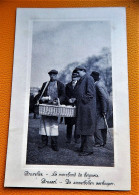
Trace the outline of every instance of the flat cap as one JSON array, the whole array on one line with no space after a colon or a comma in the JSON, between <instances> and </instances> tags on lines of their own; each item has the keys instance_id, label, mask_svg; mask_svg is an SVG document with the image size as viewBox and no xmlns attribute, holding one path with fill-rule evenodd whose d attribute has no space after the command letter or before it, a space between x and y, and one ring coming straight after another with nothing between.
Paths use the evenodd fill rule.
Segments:
<instances>
[{"instance_id":1,"label":"flat cap","mask_svg":"<svg viewBox=\"0 0 139 195\"><path fill-rule=\"evenodd\" d=\"M86 68L84 66L80 65L81 66L78 66L74 69L77 71L78 70L82 70L86 71Z\"/></svg>"},{"instance_id":2,"label":"flat cap","mask_svg":"<svg viewBox=\"0 0 139 195\"><path fill-rule=\"evenodd\" d=\"M56 70L52 70L47 73L49 74L58 74L58 71Z\"/></svg>"}]
</instances>

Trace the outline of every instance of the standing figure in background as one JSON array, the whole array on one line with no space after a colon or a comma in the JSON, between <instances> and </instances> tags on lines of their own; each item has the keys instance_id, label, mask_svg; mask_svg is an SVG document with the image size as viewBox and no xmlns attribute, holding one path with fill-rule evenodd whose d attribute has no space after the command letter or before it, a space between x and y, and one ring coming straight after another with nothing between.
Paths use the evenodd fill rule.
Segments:
<instances>
[{"instance_id":1,"label":"standing figure in background","mask_svg":"<svg viewBox=\"0 0 139 195\"><path fill-rule=\"evenodd\" d=\"M34 94L32 93L30 93L30 97L29 106L29 113L33 113L34 111Z\"/></svg>"},{"instance_id":2,"label":"standing figure in background","mask_svg":"<svg viewBox=\"0 0 139 195\"><path fill-rule=\"evenodd\" d=\"M95 144L96 148L97 147L105 146L106 145L107 135L107 129L104 116L105 117L106 117L108 113L109 103L109 95L103 81L99 78L99 73L95 71L94 70L91 74L92 77L94 78L96 90L96 96L97 114L97 121L96 130L94 134Z\"/></svg>"},{"instance_id":3,"label":"standing figure in background","mask_svg":"<svg viewBox=\"0 0 139 195\"><path fill-rule=\"evenodd\" d=\"M35 106L37 103L38 99L40 96L40 90L38 90L38 94L35 95L32 101L33 111L34 114L33 119L36 119L37 117L37 113L35 111Z\"/></svg>"},{"instance_id":4,"label":"standing figure in background","mask_svg":"<svg viewBox=\"0 0 139 195\"><path fill-rule=\"evenodd\" d=\"M48 73L50 77L50 81L48 82L43 83L41 90L40 90L40 96L42 96L40 100L40 103L53 105L57 105L58 103L58 99L59 99L61 104L64 102L65 98L65 89L64 84L57 80L57 77L58 71L54 70L52 70ZM42 114L40 121L40 126L39 133L41 136L41 141L43 141L39 144L39 148L41 148L45 147L48 143L48 136L51 136L51 146L54 151L58 151L59 150L58 145L58 117L54 116L43 116ZM43 92L43 95L41 95L42 94Z\"/></svg>"},{"instance_id":5,"label":"standing figure in background","mask_svg":"<svg viewBox=\"0 0 139 195\"><path fill-rule=\"evenodd\" d=\"M76 129L76 133L81 136L81 144L79 156L84 156L91 155L93 152L93 147L92 136L94 135L96 124L96 94L95 89L94 80L90 75L86 74L86 68L83 66L79 66L75 69L80 76L80 80L77 83L74 90L75 90L76 101L77 109Z\"/></svg>"},{"instance_id":6,"label":"standing figure in background","mask_svg":"<svg viewBox=\"0 0 139 195\"><path fill-rule=\"evenodd\" d=\"M66 105L70 105L74 106L75 104L76 98L75 100L74 89L75 87L77 82L80 78L79 74L75 71L73 71L72 76L72 81L67 84L65 89L66 95ZM65 120L65 124L67 124L67 130L66 135L67 141L65 142L70 144L71 143L72 133L73 125L75 125L76 119L76 117L66 117ZM80 136L78 135L76 135L76 130L75 128L74 135L75 143L78 143Z\"/></svg>"}]
</instances>

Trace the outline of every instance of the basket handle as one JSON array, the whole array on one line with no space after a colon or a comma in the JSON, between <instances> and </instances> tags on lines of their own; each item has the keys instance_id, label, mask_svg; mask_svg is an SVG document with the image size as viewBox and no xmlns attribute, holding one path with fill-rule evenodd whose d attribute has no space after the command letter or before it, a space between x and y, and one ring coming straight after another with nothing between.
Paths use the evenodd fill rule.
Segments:
<instances>
[{"instance_id":1,"label":"basket handle","mask_svg":"<svg viewBox=\"0 0 139 195\"><path fill-rule=\"evenodd\" d=\"M60 106L60 100L61 99L57 98L58 102L58 106Z\"/></svg>"},{"instance_id":2,"label":"basket handle","mask_svg":"<svg viewBox=\"0 0 139 195\"><path fill-rule=\"evenodd\" d=\"M45 90L47 87L49 83L50 82L46 82L46 84L38 100L36 104L37 105L39 105L39 101L40 101L45 91Z\"/></svg>"}]
</instances>

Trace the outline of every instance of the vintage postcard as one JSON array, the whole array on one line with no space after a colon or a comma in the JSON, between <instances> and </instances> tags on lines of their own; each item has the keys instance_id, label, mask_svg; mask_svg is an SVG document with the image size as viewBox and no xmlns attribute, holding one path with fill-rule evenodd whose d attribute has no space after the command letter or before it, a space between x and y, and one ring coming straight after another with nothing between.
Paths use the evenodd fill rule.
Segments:
<instances>
[{"instance_id":1,"label":"vintage postcard","mask_svg":"<svg viewBox=\"0 0 139 195\"><path fill-rule=\"evenodd\" d=\"M130 190L131 186L130 171L130 146L129 115L128 82L126 27L126 11L124 7L115 8L54 8L48 9L34 8L21 8L17 9L16 22L15 47L14 57L12 91L8 145L4 187L55 188L103 190Z\"/></svg>"}]
</instances>

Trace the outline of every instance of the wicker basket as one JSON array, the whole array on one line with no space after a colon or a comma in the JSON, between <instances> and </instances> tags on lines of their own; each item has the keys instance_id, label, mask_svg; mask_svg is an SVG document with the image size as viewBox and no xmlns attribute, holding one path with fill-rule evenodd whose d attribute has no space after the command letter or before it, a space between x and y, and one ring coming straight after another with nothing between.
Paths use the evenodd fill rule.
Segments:
<instances>
[{"instance_id":1,"label":"wicker basket","mask_svg":"<svg viewBox=\"0 0 139 195\"><path fill-rule=\"evenodd\" d=\"M59 105L60 106L55 105L39 104L39 113L40 115L53 116L69 117L75 117L76 115L76 108L75 106L73 107L74 106Z\"/></svg>"}]
</instances>

